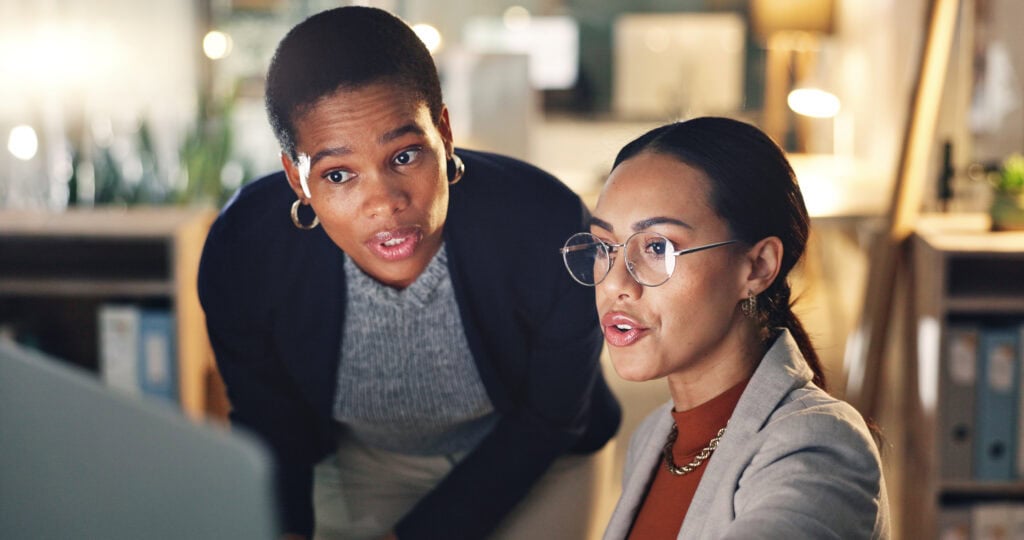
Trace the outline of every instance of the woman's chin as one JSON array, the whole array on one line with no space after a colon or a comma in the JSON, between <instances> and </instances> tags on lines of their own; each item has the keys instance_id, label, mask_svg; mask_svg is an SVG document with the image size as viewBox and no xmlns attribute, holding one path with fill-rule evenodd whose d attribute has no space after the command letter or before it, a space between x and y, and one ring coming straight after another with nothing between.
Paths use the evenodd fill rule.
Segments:
<instances>
[{"instance_id":1,"label":"woman's chin","mask_svg":"<svg viewBox=\"0 0 1024 540\"><path fill-rule=\"evenodd\" d=\"M631 359L621 358L616 358L613 354L611 359L614 370L621 379L633 382L643 382L659 378L660 376L651 366L643 365L643 363Z\"/></svg>"}]
</instances>

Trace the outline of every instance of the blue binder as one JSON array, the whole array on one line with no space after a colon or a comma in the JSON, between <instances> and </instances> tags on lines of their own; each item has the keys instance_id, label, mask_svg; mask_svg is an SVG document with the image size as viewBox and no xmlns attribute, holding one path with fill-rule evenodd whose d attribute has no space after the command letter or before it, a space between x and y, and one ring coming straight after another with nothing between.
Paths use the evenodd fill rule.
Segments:
<instances>
[{"instance_id":1,"label":"blue binder","mask_svg":"<svg viewBox=\"0 0 1024 540\"><path fill-rule=\"evenodd\" d=\"M140 363L137 370L142 395L158 398L171 402L178 402L178 376L174 324L173 316L166 310L143 309L140 314L139 323L138 359Z\"/></svg>"},{"instance_id":2,"label":"blue binder","mask_svg":"<svg viewBox=\"0 0 1024 540\"><path fill-rule=\"evenodd\" d=\"M1015 477L1015 468L1019 383L1019 367L1018 362L1019 332L1016 328L986 327L981 333L979 354L976 419L977 436L974 455L974 475L977 480L1008 481Z\"/></svg>"},{"instance_id":3,"label":"blue binder","mask_svg":"<svg viewBox=\"0 0 1024 540\"><path fill-rule=\"evenodd\" d=\"M940 360L939 451L941 478L945 480L970 480L972 476L972 465L976 434L975 421L975 409L978 368L978 358L980 325L961 323L949 325L943 344L942 354Z\"/></svg>"}]
</instances>

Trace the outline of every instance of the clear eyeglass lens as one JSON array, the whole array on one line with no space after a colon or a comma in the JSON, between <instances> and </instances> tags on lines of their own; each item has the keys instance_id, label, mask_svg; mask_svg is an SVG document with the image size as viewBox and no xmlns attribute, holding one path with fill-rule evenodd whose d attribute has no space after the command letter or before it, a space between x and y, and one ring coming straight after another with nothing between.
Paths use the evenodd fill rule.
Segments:
<instances>
[{"instance_id":1,"label":"clear eyeglass lens","mask_svg":"<svg viewBox=\"0 0 1024 540\"><path fill-rule=\"evenodd\" d=\"M639 283L648 286L657 286L666 282L672 275L676 262L675 247L670 240L657 233L640 232L630 237L624 247L624 262L628 270ZM577 233L567 241L562 251L565 264L572 277L584 285L594 285L601 282L609 273L613 259L610 255L609 247L595 236L588 233Z\"/></svg>"},{"instance_id":2,"label":"clear eyeglass lens","mask_svg":"<svg viewBox=\"0 0 1024 540\"><path fill-rule=\"evenodd\" d=\"M566 267L574 278L581 283L588 285L593 285L601 281L607 274L610 269L608 248L594 236L588 233L578 233L570 238L563 249L563 256Z\"/></svg>"},{"instance_id":3,"label":"clear eyeglass lens","mask_svg":"<svg viewBox=\"0 0 1024 540\"><path fill-rule=\"evenodd\" d=\"M645 233L641 232L634 235L627 240L625 247L625 260L629 263L633 274L641 284L655 286L662 284L670 278L674 269L676 258L673 254L675 250L674 245L665 237L656 233Z\"/></svg>"}]
</instances>

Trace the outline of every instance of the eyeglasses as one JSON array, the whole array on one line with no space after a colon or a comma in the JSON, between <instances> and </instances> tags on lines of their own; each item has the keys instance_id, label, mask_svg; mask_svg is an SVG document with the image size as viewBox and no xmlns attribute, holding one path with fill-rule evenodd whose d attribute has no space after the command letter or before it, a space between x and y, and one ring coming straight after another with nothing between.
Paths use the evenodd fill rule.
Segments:
<instances>
[{"instance_id":1,"label":"eyeglasses","mask_svg":"<svg viewBox=\"0 0 1024 540\"><path fill-rule=\"evenodd\" d=\"M595 286L603 281L610 272L615 259L613 255L622 249L627 270L636 282L644 286L653 287L659 286L667 282L672 275L675 267L676 257L734 243L735 239L696 247L678 250L668 238L656 232L638 232L630 236L623 244L607 243L589 233L578 233L571 236L560 250L566 267L572 278L581 284L587 286Z\"/></svg>"}]
</instances>

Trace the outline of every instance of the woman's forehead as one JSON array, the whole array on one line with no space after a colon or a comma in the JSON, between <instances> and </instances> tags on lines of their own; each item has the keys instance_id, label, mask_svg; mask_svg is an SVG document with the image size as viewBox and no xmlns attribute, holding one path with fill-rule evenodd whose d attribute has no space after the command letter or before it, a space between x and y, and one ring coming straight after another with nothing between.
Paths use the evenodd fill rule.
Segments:
<instances>
[{"instance_id":1,"label":"woman's forehead","mask_svg":"<svg viewBox=\"0 0 1024 540\"><path fill-rule=\"evenodd\" d=\"M406 133L418 131L409 127L414 125L422 134L433 130L433 120L425 102L421 99L416 99L408 92L385 85L372 85L350 90L341 90L323 98L295 121L297 143L301 145L339 144L348 145L360 140L367 142L387 142L390 133L398 131Z\"/></svg>"},{"instance_id":2,"label":"woman's forehead","mask_svg":"<svg viewBox=\"0 0 1024 540\"><path fill-rule=\"evenodd\" d=\"M643 153L623 162L611 172L595 209L595 215L612 214L623 217L629 216L693 214L702 210L710 210L708 195L710 185L703 172L686 164L671 156L652 153Z\"/></svg>"},{"instance_id":3,"label":"woman's forehead","mask_svg":"<svg viewBox=\"0 0 1024 540\"><path fill-rule=\"evenodd\" d=\"M306 106L297 111L295 118L296 122L306 120L328 111L343 114L357 114L372 106L380 107L385 105L392 111L409 115L415 115L421 110L429 110L426 100L415 92L387 82L377 82L353 87L344 86L318 98Z\"/></svg>"}]
</instances>

